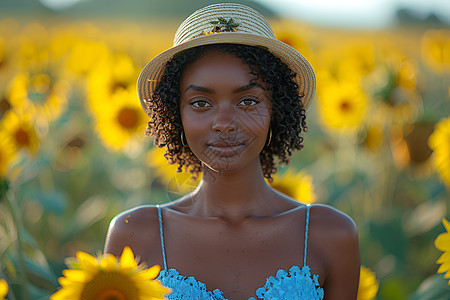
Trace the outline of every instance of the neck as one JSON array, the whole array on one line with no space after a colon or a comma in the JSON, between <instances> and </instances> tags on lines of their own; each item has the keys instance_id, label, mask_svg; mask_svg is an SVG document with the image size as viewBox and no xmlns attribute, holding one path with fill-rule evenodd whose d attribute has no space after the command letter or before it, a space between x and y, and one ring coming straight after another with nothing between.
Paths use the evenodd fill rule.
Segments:
<instances>
[{"instance_id":1,"label":"neck","mask_svg":"<svg viewBox=\"0 0 450 300\"><path fill-rule=\"evenodd\" d=\"M273 212L274 208L270 199L273 198L273 192L266 182L263 175L259 159L255 163L244 169L235 172L223 173L219 173L205 166L204 165L202 182L194 196L196 200L192 213L202 216L217 217L225 219L233 222L237 222L246 218L254 216L264 216Z\"/></svg>"}]
</instances>

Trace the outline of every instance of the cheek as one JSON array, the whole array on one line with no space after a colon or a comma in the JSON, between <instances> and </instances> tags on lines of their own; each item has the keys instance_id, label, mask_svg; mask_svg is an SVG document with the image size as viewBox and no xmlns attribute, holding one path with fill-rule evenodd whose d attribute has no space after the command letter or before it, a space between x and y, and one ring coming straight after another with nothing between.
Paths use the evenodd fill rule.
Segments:
<instances>
[{"instance_id":1,"label":"cheek","mask_svg":"<svg viewBox=\"0 0 450 300\"><path fill-rule=\"evenodd\" d=\"M181 118L184 134L190 146L194 146L193 143L200 140L205 137L208 130L208 121L204 118L199 118L199 116L191 113L181 111Z\"/></svg>"},{"instance_id":2,"label":"cheek","mask_svg":"<svg viewBox=\"0 0 450 300\"><path fill-rule=\"evenodd\" d=\"M270 121L271 117L270 114L270 110L266 109L267 108L264 108L249 112L246 116L245 121L244 123L243 121L244 128L246 128L255 134L257 137L264 138L268 131L270 125Z\"/></svg>"}]
</instances>

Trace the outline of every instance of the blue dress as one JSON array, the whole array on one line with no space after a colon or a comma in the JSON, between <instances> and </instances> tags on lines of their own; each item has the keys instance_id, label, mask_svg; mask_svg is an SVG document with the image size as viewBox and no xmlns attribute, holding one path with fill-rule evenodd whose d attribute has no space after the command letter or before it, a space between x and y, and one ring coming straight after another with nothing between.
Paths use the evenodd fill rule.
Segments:
<instances>
[{"instance_id":1,"label":"blue dress","mask_svg":"<svg viewBox=\"0 0 450 300\"><path fill-rule=\"evenodd\" d=\"M280 300L284 299L297 300L321 300L324 296L324 290L319 286L318 275L311 275L311 268L306 265L308 233L309 225L310 205L307 206L306 218L304 250L304 262L302 267L297 266L293 266L287 271L282 269L278 270L275 277L270 275L266 280L266 284L256 290L257 299L261 299ZM163 285L172 289L172 293L166 296L167 299L184 299L207 300L225 300L223 293L220 289L209 291L204 283L200 282L191 276L187 277L182 275L175 269L168 269L166 259L165 253L161 207L158 205L158 212L162 250L163 254L164 268L160 273L158 277ZM256 300L253 296L248 300Z\"/></svg>"}]
</instances>

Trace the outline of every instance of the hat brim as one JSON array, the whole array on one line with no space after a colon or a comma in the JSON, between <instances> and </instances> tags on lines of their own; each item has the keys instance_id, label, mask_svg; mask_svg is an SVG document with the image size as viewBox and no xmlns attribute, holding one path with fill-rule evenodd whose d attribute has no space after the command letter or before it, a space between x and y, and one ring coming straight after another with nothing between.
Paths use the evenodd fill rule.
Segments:
<instances>
[{"instance_id":1,"label":"hat brim","mask_svg":"<svg viewBox=\"0 0 450 300\"><path fill-rule=\"evenodd\" d=\"M145 111L148 112L148 103L152 100L152 95L163 74L166 62L171 59L174 55L184 50L200 46L213 44L226 43L239 44L264 47L270 52L281 59L291 70L298 75L293 80L298 84L299 94L304 96L300 99L306 109L315 92L316 81L314 72L309 62L295 49L287 44L276 39L247 33L229 32L211 34L194 38L186 42L168 49L155 57L143 68L138 79L137 86L138 93L141 104Z\"/></svg>"}]
</instances>

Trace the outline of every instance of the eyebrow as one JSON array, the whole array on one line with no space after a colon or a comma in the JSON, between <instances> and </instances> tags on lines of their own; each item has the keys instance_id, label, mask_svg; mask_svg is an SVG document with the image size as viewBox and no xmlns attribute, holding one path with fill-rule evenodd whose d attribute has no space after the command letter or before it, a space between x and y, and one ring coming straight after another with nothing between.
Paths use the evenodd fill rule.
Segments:
<instances>
[{"instance_id":1,"label":"eyebrow","mask_svg":"<svg viewBox=\"0 0 450 300\"><path fill-rule=\"evenodd\" d=\"M256 82L254 82L249 84L238 88L233 90L233 93L238 93L242 92L255 88L259 88L263 90L265 90L265 88L263 86ZM203 92L213 94L215 93L214 90L205 87L194 85L189 85L185 90L185 92L191 90Z\"/></svg>"},{"instance_id":2,"label":"eyebrow","mask_svg":"<svg viewBox=\"0 0 450 300\"><path fill-rule=\"evenodd\" d=\"M190 85L185 89L185 93L186 92L190 90L198 91L202 92L211 93L209 94L214 94L214 91L211 89L195 85Z\"/></svg>"}]
</instances>

